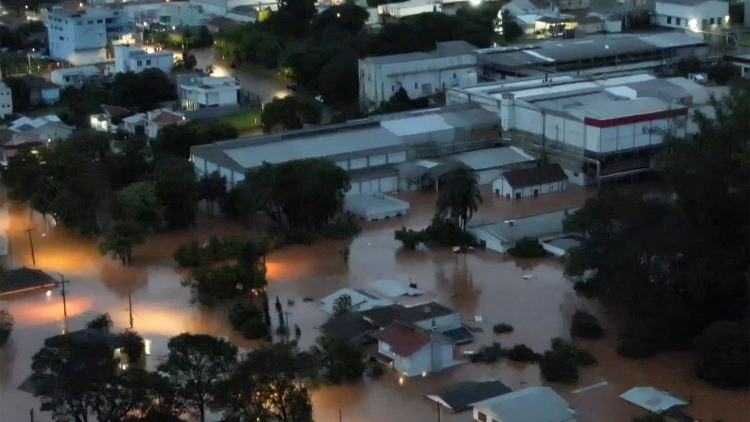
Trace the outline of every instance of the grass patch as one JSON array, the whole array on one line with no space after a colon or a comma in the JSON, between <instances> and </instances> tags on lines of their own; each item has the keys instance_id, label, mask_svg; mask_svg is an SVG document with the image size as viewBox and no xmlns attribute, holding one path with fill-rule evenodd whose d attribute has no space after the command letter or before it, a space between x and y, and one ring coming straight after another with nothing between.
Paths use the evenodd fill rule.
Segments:
<instances>
[{"instance_id":1,"label":"grass patch","mask_svg":"<svg viewBox=\"0 0 750 422\"><path fill-rule=\"evenodd\" d=\"M261 127L261 109L251 108L253 109L246 110L239 113L223 116L219 118L220 121L228 124L236 129L241 133L255 130Z\"/></svg>"}]
</instances>

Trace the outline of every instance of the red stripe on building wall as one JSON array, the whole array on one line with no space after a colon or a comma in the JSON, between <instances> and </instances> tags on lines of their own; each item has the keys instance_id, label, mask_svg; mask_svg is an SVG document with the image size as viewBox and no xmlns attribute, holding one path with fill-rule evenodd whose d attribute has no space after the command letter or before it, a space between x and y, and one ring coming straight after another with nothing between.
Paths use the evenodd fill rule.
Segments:
<instances>
[{"instance_id":1,"label":"red stripe on building wall","mask_svg":"<svg viewBox=\"0 0 750 422\"><path fill-rule=\"evenodd\" d=\"M628 124L632 124L654 120L684 116L688 114L688 108L682 108L680 109L675 109L630 116L611 119L599 119L587 117L584 118L584 123L587 125L599 128L606 128Z\"/></svg>"}]
</instances>

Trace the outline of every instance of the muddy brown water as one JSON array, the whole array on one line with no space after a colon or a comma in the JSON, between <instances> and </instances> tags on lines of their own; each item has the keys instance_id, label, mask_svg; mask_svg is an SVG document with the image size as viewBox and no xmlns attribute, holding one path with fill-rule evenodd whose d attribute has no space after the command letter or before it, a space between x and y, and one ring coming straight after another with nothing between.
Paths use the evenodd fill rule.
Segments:
<instances>
[{"instance_id":1,"label":"muddy brown water","mask_svg":"<svg viewBox=\"0 0 750 422\"><path fill-rule=\"evenodd\" d=\"M464 322L483 328L474 343L464 348L470 350L497 340L507 347L523 342L541 353L553 337L567 337L570 317L579 308L599 315L609 329L606 339L594 342L577 342L595 354L600 364L583 370L580 382L574 385L551 385L579 411L581 422L626 421L642 411L617 397L634 386L654 386L694 400L687 412L698 419L731 421L750 421L748 391L721 391L694 379L688 354L665 354L651 360L635 361L618 357L614 350L615 336L597 302L578 298L562 275L562 265L557 259L515 260L489 250L459 256L447 250L402 251L393 237L393 230L403 225L417 229L428 224L433 212L434 194L403 194L413 207L405 218L366 224L360 236L347 242L322 241L312 246L294 246L268 256L269 293L272 301L278 295L290 312L290 321L302 329L301 347L308 347L318 334L318 328L327 318L318 308L318 300L342 287L361 287L380 278L416 282L422 290L435 291L438 301L461 312ZM0 208L0 233L9 237L12 266L32 266L26 228L37 227L33 234L37 266L55 276L60 272L68 278L68 319L64 322L59 291L0 297L0 307L7 308L16 316L16 328L9 343L0 350L0 422L28 422L30 408L37 408L36 421L50 421L50 414L38 412L38 400L16 388L30 373L31 356L41 347L45 338L67 330L79 329L96 314L109 311L117 330L127 328L129 322L127 294L132 291L134 328L152 342L148 365L155 368L170 336L188 331L226 337L246 351L258 345L233 333L221 311L204 309L191 302L188 290L179 284L185 273L176 269L171 255L178 246L189 241L215 235L247 234L247 230L217 220L203 221L198 230L154 236L134 253L134 266L123 270L118 263L99 255L94 242L72 235L61 227L47 226L41 217L3 199ZM468 363L437 374L407 379L401 386L396 375L388 372L382 380L368 380L356 385L320 388L312 395L316 420L355 422L396 421L437 421L437 411L423 396L453 382L499 378L513 389L545 384L536 365L519 365L502 362L492 365L475 365ZM575 187L566 192L518 202L493 197L487 193L476 219L489 221L510 218L581 205L593 192ZM500 336L492 334L491 325L500 322L512 323L516 331ZM471 421L470 412L454 415L444 413L442 421ZM605 387L577 394L572 390L607 380ZM351 254L348 263L344 263L338 251L349 246ZM482 315L484 323L474 324L474 315ZM306 296L316 299L311 303L302 302ZM286 306L287 299L295 300L294 306ZM524 274L531 274L535 277L525 281Z\"/></svg>"}]
</instances>

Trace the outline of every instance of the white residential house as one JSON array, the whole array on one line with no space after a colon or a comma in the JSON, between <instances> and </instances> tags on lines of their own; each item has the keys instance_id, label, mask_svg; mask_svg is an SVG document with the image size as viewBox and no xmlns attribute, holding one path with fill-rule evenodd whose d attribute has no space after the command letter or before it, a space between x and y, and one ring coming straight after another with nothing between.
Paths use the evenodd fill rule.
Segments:
<instances>
[{"instance_id":1,"label":"white residential house","mask_svg":"<svg viewBox=\"0 0 750 422\"><path fill-rule=\"evenodd\" d=\"M0 161L4 166L7 162L8 158L16 154L19 149L27 147L45 146L51 142L67 139L76 129L65 124L56 115L49 115L35 118L22 117L12 122L8 128L4 129L0 129Z\"/></svg>"},{"instance_id":2,"label":"white residential house","mask_svg":"<svg viewBox=\"0 0 750 422\"><path fill-rule=\"evenodd\" d=\"M531 387L504 394L472 404L473 412L473 420L479 422L576 422L578 418L574 409L550 387Z\"/></svg>"},{"instance_id":3,"label":"white residential house","mask_svg":"<svg viewBox=\"0 0 750 422\"><path fill-rule=\"evenodd\" d=\"M455 347L452 341L441 334L398 323L394 323L384 329L371 334L371 336L378 340L378 357L404 376L411 377L439 371L465 362L455 358Z\"/></svg>"},{"instance_id":4,"label":"white residential house","mask_svg":"<svg viewBox=\"0 0 750 422\"><path fill-rule=\"evenodd\" d=\"M60 99L60 87L57 85L39 76L28 74L21 77L21 80L28 90L29 92L29 101L32 106L40 107L57 103Z\"/></svg>"},{"instance_id":5,"label":"white residential house","mask_svg":"<svg viewBox=\"0 0 750 422\"><path fill-rule=\"evenodd\" d=\"M507 171L503 173L496 179L492 183L494 192L496 196L501 196L509 199L513 198L518 199L526 197L537 197L543 194L561 191L566 189L568 178L559 163L541 166L524 168Z\"/></svg>"},{"instance_id":6,"label":"white residential house","mask_svg":"<svg viewBox=\"0 0 750 422\"><path fill-rule=\"evenodd\" d=\"M714 31L728 22L729 14L729 3L721 0L656 0L655 5L656 21L657 25L665 27L681 29L691 31Z\"/></svg>"},{"instance_id":7,"label":"white residential house","mask_svg":"<svg viewBox=\"0 0 750 422\"><path fill-rule=\"evenodd\" d=\"M362 109L370 110L389 100L400 88L404 89L411 99L429 96L453 87L465 87L477 84L477 57L472 53L477 48L464 41L451 41L436 44L436 49L430 52L419 52L386 56L364 58L359 60L359 98Z\"/></svg>"},{"instance_id":8,"label":"white residential house","mask_svg":"<svg viewBox=\"0 0 750 422\"><path fill-rule=\"evenodd\" d=\"M108 42L114 45L125 44L131 44L135 42L133 35L134 29L126 14L118 10L103 8L90 8L72 11L68 10L55 10L49 12L47 24L48 30L48 43L50 56L55 59L67 61L77 66L88 65L106 61L107 57L106 47Z\"/></svg>"},{"instance_id":9,"label":"white residential house","mask_svg":"<svg viewBox=\"0 0 750 422\"><path fill-rule=\"evenodd\" d=\"M240 88L239 83L235 77L209 77L191 76L185 80L179 80L179 98L181 106L183 110L193 110L211 107L228 106L234 106L239 104L239 92Z\"/></svg>"},{"instance_id":10,"label":"white residential house","mask_svg":"<svg viewBox=\"0 0 750 422\"><path fill-rule=\"evenodd\" d=\"M110 69L110 73L119 73L132 72L139 73L147 69L154 68L161 69L164 73L169 74L174 66L174 54L170 51L162 51L150 53L140 48L123 45L119 45L114 47L115 53L115 63L114 70Z\"/></svg>"},{"instance_id":11,"label":"white residential house","mask_svg":"<svg viewBox=\"0 0 750 422\"><path fill-rule=\"evenodd\" d=\"M90 116L90 127L95 130L112 133L116 132L122 125L123 119L134 114L129 110L119 106L101 105L102 113L94 114Z\"/></svg>"},{"instance_id":12,"label":"white residential house","mask_svg":"<svg viewBox=\"0 0 750 422\"><path fill-rule=\"evenodd\" d=\"M13 113L13 109L12 94L11 89L7 85L0 81L0 118L4 118L9 115Z\"/></svg>"},{"instance_id":13,"label":"white residential house","mask_svg":"<svg viewBox=\"0 0 750 422\"><path fill-rule=\"evenodd\" d=\"M87 81L101 75L101 71L95 66L84 66L80 67L75 67L52 70L50 79L53 83L62 87L73 86L80 86Z\"/></svg>"},{"instance_id":14,"label":"white residential house","mask_svg":"<svg viewBox=\"0 0 750 422\"><path fill-rule=\"evenodd\" d=\"M187 122L186 118L182 113L176 112L166 109L158 109L143 113L139 113L122 119L122 123L120 128L127 132L138 135L146 135L149 139L153 139L157 137L160 130L165 127L176 124L183 124Z\"/></svg>"},{"instance_id":15,"label":"white residential house","mask_svg":"<svg viewBox=\"0 0 750 422\"><path fill-rule=\"evenodd\" d=\"M558 16L560 11L558 5L550 0L514 0L502 6L498 17L502 17L502 12L507 10L511 15L516 16L531 14L543 16Z\"/></svg>"}]
</instances>

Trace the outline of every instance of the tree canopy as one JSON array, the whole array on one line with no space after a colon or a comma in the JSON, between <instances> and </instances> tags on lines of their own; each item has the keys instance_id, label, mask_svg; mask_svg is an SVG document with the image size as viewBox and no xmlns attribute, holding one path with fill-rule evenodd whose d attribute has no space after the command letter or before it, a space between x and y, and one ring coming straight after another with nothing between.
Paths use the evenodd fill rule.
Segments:
<instances>
[{"instance_id":1,"label":"tree canopy","mask_svg":"<svg viewBox=\"0 0 750 422\"><path fill-rule=\"evenodd\" d=\"M320 123L322 116L320 106L315 102L293 95L282 98L275 97L272 101L264 105L261 120L262 126L265 133L273 132L283 130L301 129L306 125L315 125Z\"/></svg>"},{"instance_id":2,"label":"tree canopy","mask_svg":"<svg viewBox=\"0 0 750 422\"><path fill-rule=\"evenodd\" d=\"M695 337L716 321L738 321L748 314L748 266L750 262L750 223L746 215L750 200L750 121L746 118L750 112L750 87L746 85L733 87L730 95L715 102L715 117L710 117L697 112L695 119L700 133L685 139L668 136L657 162L670 200L651 199L607 189L587 202L583 208L566 219L564 226L567 232L583 234L582 246L571 251L566 262L566 274L578 280L580 286L597 295L623 318L623 339L631 347L635 344L647 344L659 350L687 348Z\"/></svg>"},{"instance_id":3,"label":"tree canopy","mask_svg":"<svg viewBox=\"0 0 750 422\"><path fill-rule=\"evenodd\" d=\"M479 205L483 202L478 186L478 177L472 170L465 167L457 167L444 175L439 188L437 204L437 215L441 218L448 218L460 227L465 231L467 222L477 210Z\"/></svg>"},{"instance_id":4,"label":"tree canopy","mask_svg":"<svg viewBox=\"0 0 750 422\"><path fill-rule=\"evenodd\" d=\"M225 123L216 121L201 122L197 121L179 125L171 125L161 129L153 142L154 148L156 154L170 155L175 157L188 158L190 155L190 147L198 145L208 144L215 141L232 139L237 137L239 133L234 127Z\"/></svg>"}]
</instances>

